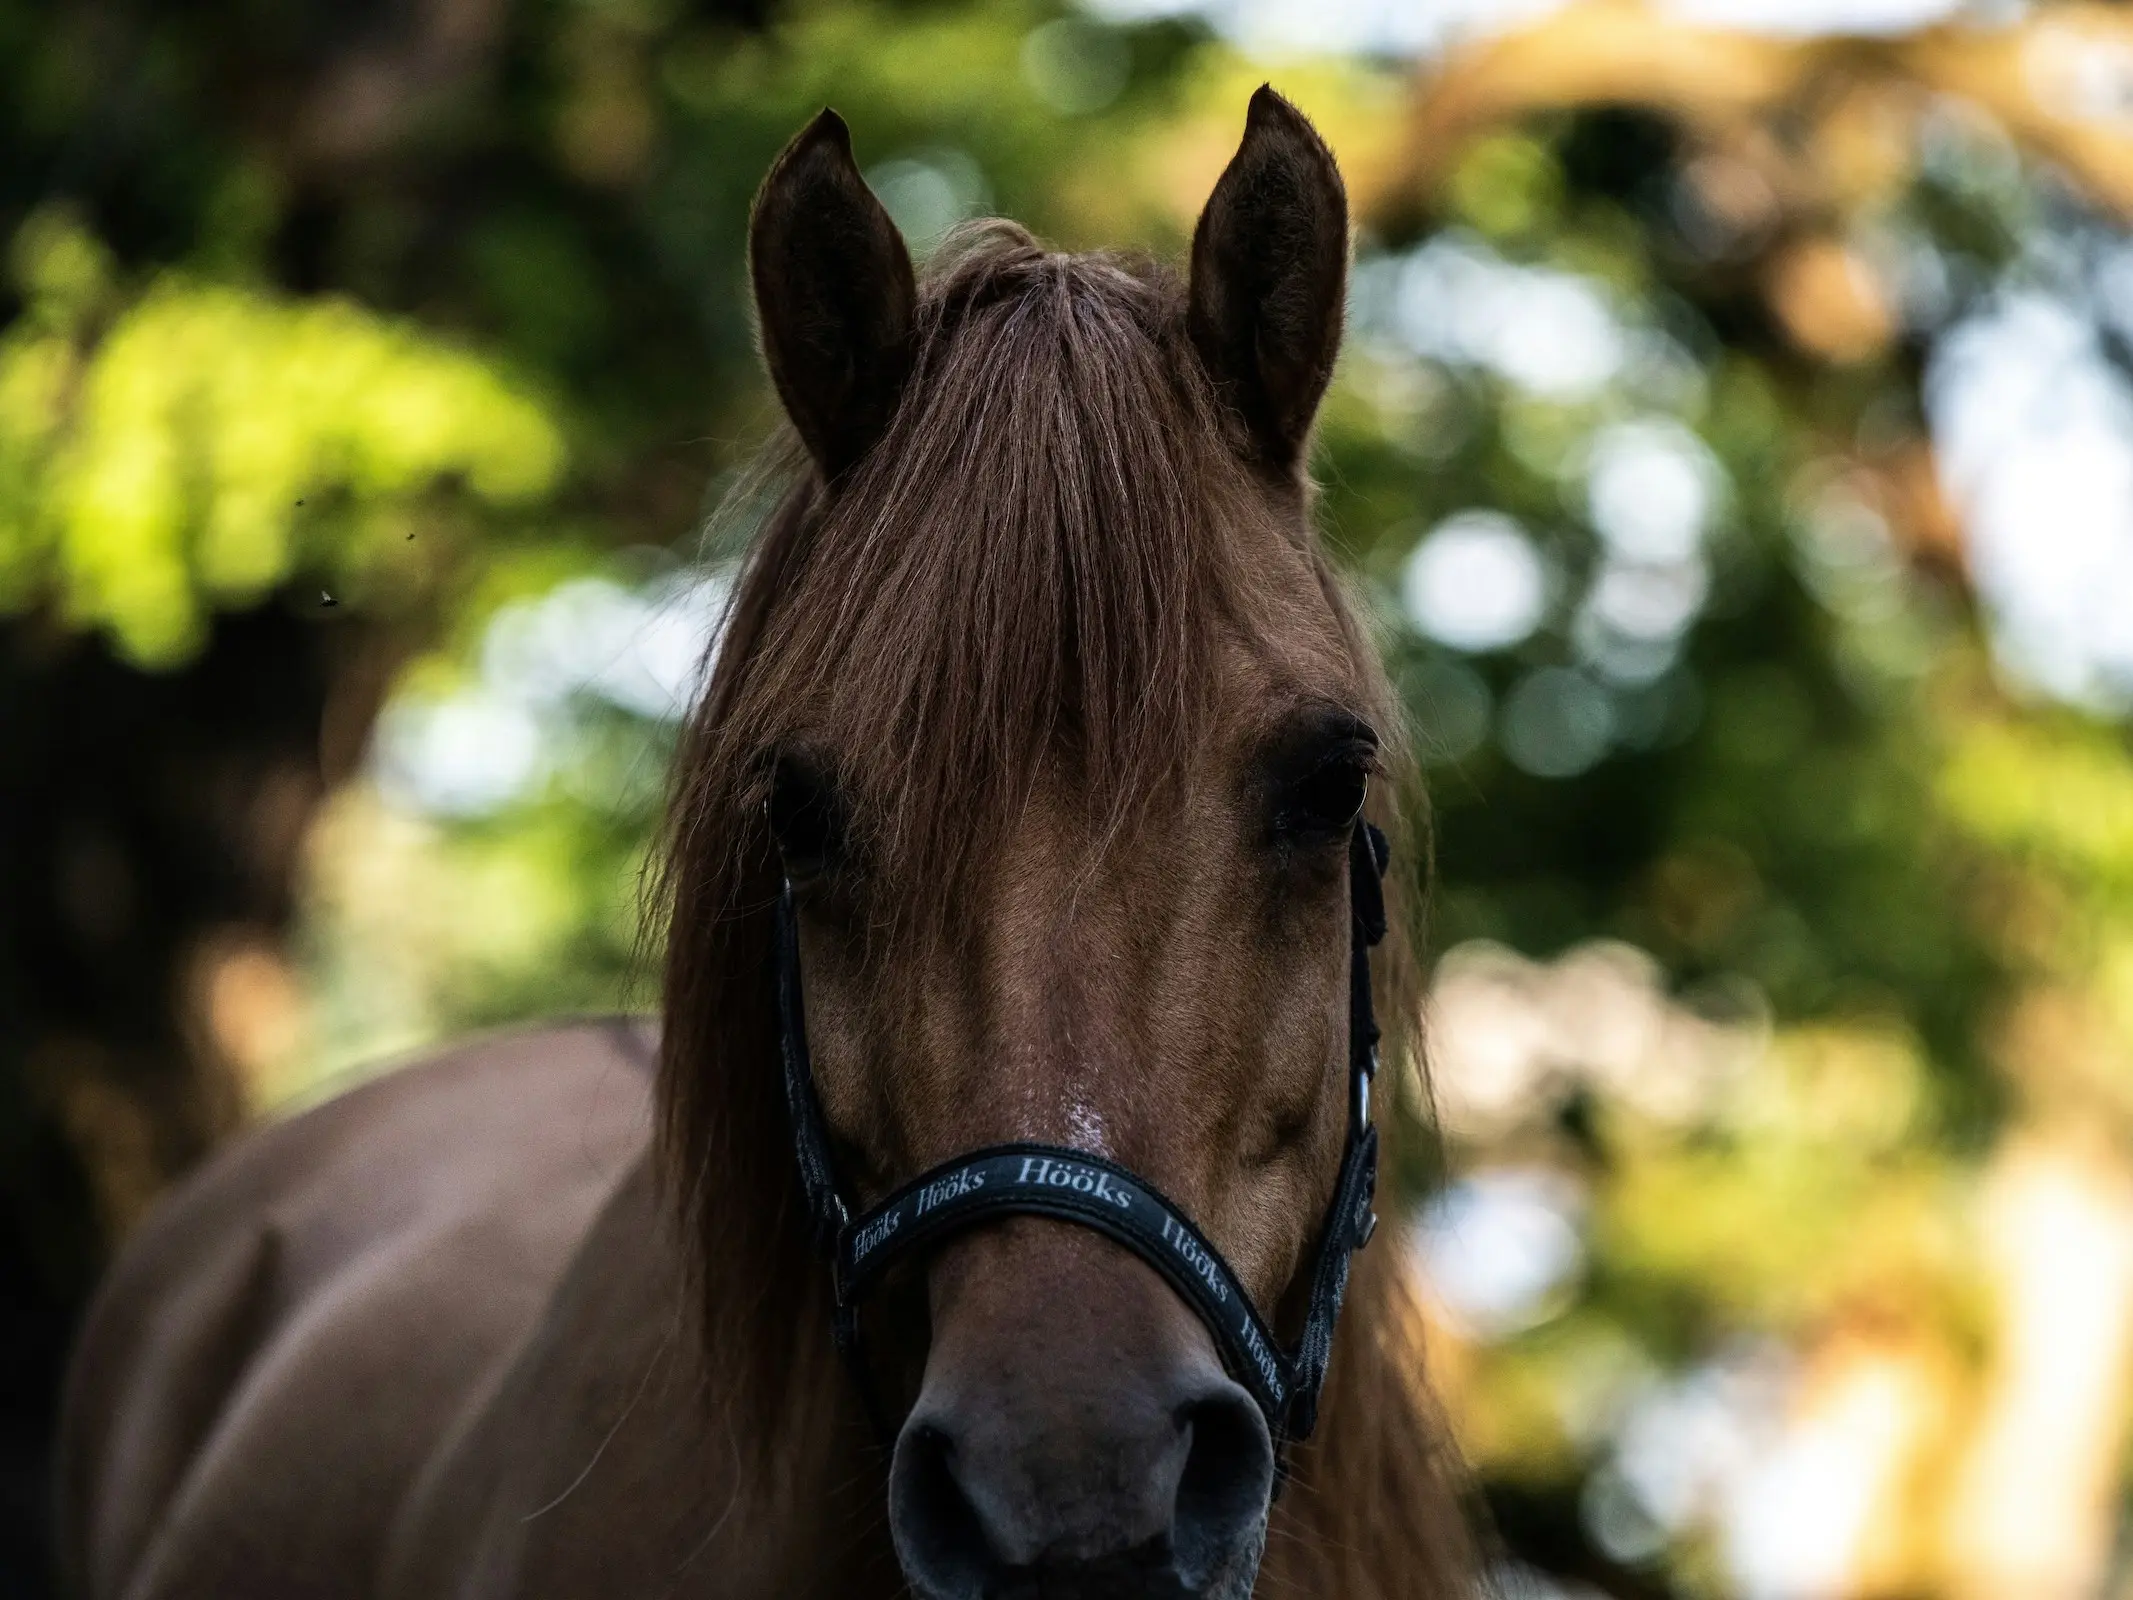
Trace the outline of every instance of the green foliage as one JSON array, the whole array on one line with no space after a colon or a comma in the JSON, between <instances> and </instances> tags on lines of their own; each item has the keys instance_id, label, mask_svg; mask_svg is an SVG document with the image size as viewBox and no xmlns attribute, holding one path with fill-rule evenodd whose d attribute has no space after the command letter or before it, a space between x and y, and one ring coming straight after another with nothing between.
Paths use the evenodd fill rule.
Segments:
<instances>
[{"instance_id":1,"label":"green foliage","mask_svg":"<svg viewBox=\"0 0 2133 1600\"><path fill-rule=\"evenodd\" d=\"M487 508L521 507L550 493L563 468L564 441L548 409L486 362L411 324L384 319L340 298L291 301L166 273L117 306L113 268L96 242L58 213L40 213L21 227L13 251L27 306L0 342L0 607L53 603L71 625L108 629L126 656L145 667L171 666L199 647L213 609L251 605L303 567L333 585L361 584L403 539L409 506L449 479Z\"/></svg>"}]
</instances>

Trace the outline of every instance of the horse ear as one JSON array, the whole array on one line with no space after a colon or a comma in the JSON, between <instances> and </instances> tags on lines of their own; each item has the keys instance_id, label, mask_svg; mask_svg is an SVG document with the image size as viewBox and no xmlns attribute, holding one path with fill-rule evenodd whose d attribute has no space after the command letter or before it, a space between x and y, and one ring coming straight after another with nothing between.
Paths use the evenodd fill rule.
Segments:
<instances>
[{"instance_id":1,"label":"horse ear","mask_svg":"<svg viewBox=\"0 0 2133 1600\"><path fill-rule=\"evenodd\" d=\"M755 200L750 229L750 267L765 362L789 417L826 478L834 478L866 453L888 427L911 367L916 294L911 258L893 221L866 185L853 159L849 130L841 117L826 108L778 156Z\"/></svg>"},{"instance_id":2,"label":"horse ear","mask_svg":"<svg viewBox=\"0 0 2133 1600\"><path fill-rule=\"evenodd\" d=\"M1251 99L1242 144L1218 182L1197 225L1192 245L1188 326L1195 346L1218 391L1246 424L1252 455L1277 472L1294 471L1332 370L1340 340L1348 252L1346 191L1331 153L1304 115L1265 84Z\"/></svg>"}]
</instances>

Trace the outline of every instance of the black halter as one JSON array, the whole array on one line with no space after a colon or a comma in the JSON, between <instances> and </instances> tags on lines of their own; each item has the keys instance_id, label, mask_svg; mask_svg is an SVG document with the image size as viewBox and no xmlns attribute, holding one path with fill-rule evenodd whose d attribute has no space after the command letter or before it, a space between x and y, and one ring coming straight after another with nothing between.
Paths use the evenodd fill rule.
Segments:
<instances>
[{"instance_id":1,"label":"black halter","mask_svg":"<svg viewBox=\"0 0 2133 1600\"><path fill-rule=\"evenodd\" d=\"M1380 1034L1374 1018L1368 951L1387 931L1381 882L1389 854L1383 833L1359 820L1351 836L1350 1091L1346 1145L1337 1185L1315 1249L1307 1316L1296 1348L1283 1349L1220 1253L1173 1203L1131 1171L1092 1153L1028 1142L987 1147L952 1159L911 1181L868 1212L854 1218L839 1191L808 1053L791 885L785 883L777 907L776 962L781 1051L797 1159L819 1246L833 1258L834 1335L873 1404L858 1346L858 1305L894 1260L990 1218L1011 1214L1044 1216L1090 1228L1122 1244L1163 1276L1208 1326L1232 1376L1254 1394L1277 1445L1311 1434L1349 1274L1350 1257L1373 1233L1378 1139L1369 1108Z\"/></svg>"}]
</instances>

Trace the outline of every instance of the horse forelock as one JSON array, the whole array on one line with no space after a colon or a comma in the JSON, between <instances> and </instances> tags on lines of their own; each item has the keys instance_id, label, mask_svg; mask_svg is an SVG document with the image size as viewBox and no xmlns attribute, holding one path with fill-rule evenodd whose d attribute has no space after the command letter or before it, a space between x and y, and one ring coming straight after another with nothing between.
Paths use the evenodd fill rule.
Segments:
<instances>
[{"instance_id":1,"label":"horse forelock","mask_svg":"<svg viewBox=\"0 0 2133 1600\"><path fill-rule=\"evenodd\" d=\"M870 851L890 879L927 890L898 897L899 918L935 926L1056 760L1113 826L1162 795L1208 727L1212 655L1223 627L1239 623L1259 577L1240 557L1238 524L1256 513L1221 445L1205 384L1184 343L1182 290L1170 273L1142 261L1046 253L1014 226L992 223L951 241L922 295L914 372L890 431L828 503L785 530L793 546L752 658L738 673L722 755L738 765L787 738L815 736L837 756L840 783L862 796Z\"/></svg>"}]
</instances>

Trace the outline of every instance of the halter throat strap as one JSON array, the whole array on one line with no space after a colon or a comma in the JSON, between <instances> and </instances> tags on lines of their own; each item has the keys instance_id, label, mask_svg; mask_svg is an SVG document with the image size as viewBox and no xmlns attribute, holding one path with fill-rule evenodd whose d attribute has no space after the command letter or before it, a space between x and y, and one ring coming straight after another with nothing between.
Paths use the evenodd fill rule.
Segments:
<instances>
[{"instance_id":1,"label":"halter throat strap","mask_svg":"<svg viewBox=\"0 0 2133 1600\"><path fill-rule=\"evenodd\" d=\"M1370 1105L1379 1044L1368 952L1387 932L1382 882L1389 851L1381 831L1359 820L1350 838L1351 947L1347 1134L1339 1176L1309 1263L1310 1287L1302 1331L1293 1348L1279 1342L1226 1260L1183 1210L1130 1169L1090 1152L1033 1142L990 1146L959 1155L912 1180L865 1213L854 1216L840 1189L808 1052L795 907L790 882L782 887L775 916L776 999L784 1084L799 1174L819 1251L832 1262L836 1339L878 1415L859 1343L858 1307L894 1262L996 1216L1032 1214L1074 1224L1110 1237L1159 1273L1207 1326L1230 1373L1258 1403L1277 1446L1311 1435L1349 1276L1350 1258L1374 1233L1378 1142Z\"/></svg>"}]
</instances>

